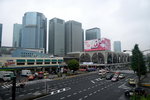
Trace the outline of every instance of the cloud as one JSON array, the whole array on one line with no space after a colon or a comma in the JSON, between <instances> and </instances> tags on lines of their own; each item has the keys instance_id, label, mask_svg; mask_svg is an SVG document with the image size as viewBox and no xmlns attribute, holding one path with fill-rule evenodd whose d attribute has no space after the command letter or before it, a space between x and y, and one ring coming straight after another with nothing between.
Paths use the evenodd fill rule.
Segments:
<instances>
[{"instance_id":1,"label":"cloud","mask_svg":"<svg viewBox=\"0 0 150 100\"><path fill-rule=\"evenodd\" d=\"M35 11L42 12L47 18L49 20L54 17L57 17L65 20L66 21L71 20L75 20L81 22L84 29L85 30L89 28L98 27L100 28L102 33L102 37L106 37L111 39L112 42L116 40L120 40L122 43L122 48L125 49L132 49L135 43L138 43L141 48L144 49L150 48L150 39L148 38L150 31L150 9L150 1L148 0L0 0L0 10L1 14L0 19L0 23L3 23L3 36L2 45L11 46L12 42L13 28L13 24L16 23L22 23L22 16L23 16L25 12L31 11Z\"/></svg>"}]
</instances>

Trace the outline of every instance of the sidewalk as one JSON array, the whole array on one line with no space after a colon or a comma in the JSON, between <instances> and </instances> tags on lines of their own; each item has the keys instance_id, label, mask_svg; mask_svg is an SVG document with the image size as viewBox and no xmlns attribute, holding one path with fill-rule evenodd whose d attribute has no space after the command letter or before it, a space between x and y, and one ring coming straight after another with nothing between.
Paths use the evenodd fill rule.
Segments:
<instances>
[{"instance_id":1,"label":"sidewalk","mask_svg":"<svg viewBox=\"0 0 150 100\"><path fill-rule=\"evenodd\" d=\"M141 85L143 86L150 87L150 73L146 73L148 74L141 80Z\"/></svg>"}]
</instances>

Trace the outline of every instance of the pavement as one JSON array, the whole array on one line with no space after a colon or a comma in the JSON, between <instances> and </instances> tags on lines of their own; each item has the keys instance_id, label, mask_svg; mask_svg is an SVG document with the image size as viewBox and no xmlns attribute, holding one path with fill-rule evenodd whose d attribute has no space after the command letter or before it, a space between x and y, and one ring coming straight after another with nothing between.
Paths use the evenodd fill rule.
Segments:
<instances>
[{"instance_id":1,"label":"pavement","mask_svg":"<svg viewBox=\"0 0 150 100\"><path fill-rule=\"evenodd\" d=\"M146 73L148 74L141 80L141 85L147 87L149 87L150 89L150 73Z\"/></svg>"}]
</instances>

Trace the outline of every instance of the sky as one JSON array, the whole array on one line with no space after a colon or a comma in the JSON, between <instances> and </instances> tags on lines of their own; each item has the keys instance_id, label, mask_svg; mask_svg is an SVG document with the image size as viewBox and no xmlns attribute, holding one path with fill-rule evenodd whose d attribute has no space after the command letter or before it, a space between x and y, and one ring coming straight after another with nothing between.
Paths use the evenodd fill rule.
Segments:
<instances>
[{"instance_id":1,"label":"sky","mask_svg":"<svg viewBox=\"0 0 150 100\"><path fill-rule=\"evenodd\" d=\"M135 44L139 44L140 51L141 50L143 50L150 49L150 0L0 0L0 21L3 25L2 36L2 46L12 46L13 30L13 24L17 23L21 24L22 22L22 18L25 12L30 12L34 11L43 13L47 18L47 20L49 20L55 17L62 19L66 21L70 20L74 20L82 23L82 26L84 30L89 29L95 27L97 27L101 29L101 37L105 37L110 39L112 44L112 51L113 49L113 41L121 41L121 44L122 50L132 50Z\"/></svg>"}]
</instances>

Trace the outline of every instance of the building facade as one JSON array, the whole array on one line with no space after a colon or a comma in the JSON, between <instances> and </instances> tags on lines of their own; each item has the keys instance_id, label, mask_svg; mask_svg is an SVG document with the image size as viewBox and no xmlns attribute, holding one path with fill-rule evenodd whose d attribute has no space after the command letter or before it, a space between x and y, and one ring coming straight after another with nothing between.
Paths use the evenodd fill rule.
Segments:
<instances>
[{"instance_id":1,"label":"building facade","mask_svg":"<svg viewBox=\"0 0 150 100\"><path fill-rule=\"evenodd\" d=\"M21 47L21 36L22 24L14 24L13 29L13 47Z\"/></svg>"},{"instance_id":2,"label":"building facade","mask_svg":"<svg viewBox=\"0 0 150 100\"><path fill-rule=\"evenodd\" d=\"M100 29L98 28L94 28L86 30L86 40L100 39L101 37Z\"/></svg>"},{"instance_id":3,"label":"building facade","mask_svg":"<svg viewBox=\"0 0 150 100\"><path fill-rule=\"evenodd\" d=\"M49 40L48 44L49 46L48 50L49 54L56 56L64 56L65 52L65 24L64 20L56 18L54 18L50 20L49 23Z\"/></svg>"},{"instance_id":4,"label":"building facade","mask_svg":"<svg viewBox=\"0 0 150 100\"><path fill-rule=\"evenodd\" d=\"M37 57L41 57L42 54L43 56L44 53L46 52L44 50L46 49L42 48L37 49L31 48L25 48L11 47L4 47L4 46L0 48L0 57L11 57L15 55L16 57L35 57L33 56ZM39 54L41 54L41 55L39 56L35 56ZM21 54L20 52L21 50ZM31 53L31 56L30 55Z\"/></svg>"},{"instance_id":5,"label":"building facade","mask_svg":"<svg viewBox=\"0 0 150 100\"><path fill-rule=\"evenodd\" d=\"M66 54L70 52L84 51L83 50L83 35L82 24L78 22L74 21L67 21L65 24L65 36L66 34L65 38L66 36L65 43L66 45L65 46Z\"/></svg>"},{"instance_id":6,"label":"building facade","mask_svg":"<svg viewBox=\"0 0 150 100\"><path fill-rule=\"evenodd\" d=\"M114 41L114 52L121 52L121 42L119 41Z\"/></svg>"},{"instance_id":7,"label":"building facade","mask_svg":"<svg viewBox=\"0 0 150 100\"><path fill-rule=\"evenodd\" d=\"M2 24L0 24L0 46L1 48L2 40Z\"/></svg>"},{"instance_id":8,"label":"building facade","mask_svg":"<svg viewBox=\"0 0 150 100\"><path fill-rule=\"evenodd\" d=\"M45 16L41 13L37 12L28 12L24 14L23 19L23 23L22 23L23 25L21 37L21 47L26 48L44 48L46 52L46 48L47 32L47 20Z\"/></svg>"}]
</instances>

